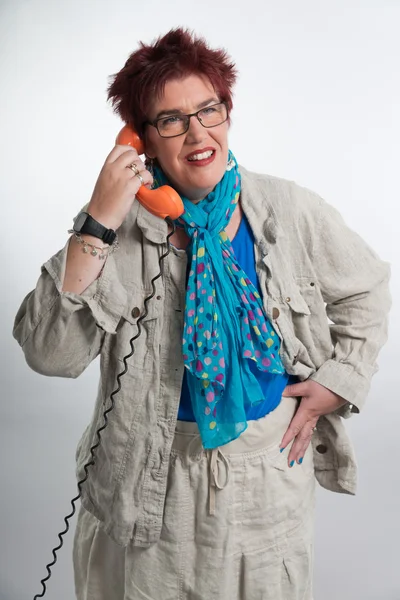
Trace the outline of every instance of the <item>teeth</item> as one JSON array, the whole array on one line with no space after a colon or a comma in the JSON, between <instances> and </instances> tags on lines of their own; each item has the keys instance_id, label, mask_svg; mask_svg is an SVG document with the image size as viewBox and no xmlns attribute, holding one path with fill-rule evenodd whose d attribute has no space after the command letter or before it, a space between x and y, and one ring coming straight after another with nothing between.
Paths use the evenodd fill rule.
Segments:
<instances>
[{"instance_id":1,"label":"teeth","mask_svg":"<svg viewBox=\"0 0 400 600\"><path fill-rule=\"evenodd\" d=\"M200 154L197 154L193 155L187 159L190 161L202 160L210 157L215 152L211 150Z\"/></svg>"}]
</instances>

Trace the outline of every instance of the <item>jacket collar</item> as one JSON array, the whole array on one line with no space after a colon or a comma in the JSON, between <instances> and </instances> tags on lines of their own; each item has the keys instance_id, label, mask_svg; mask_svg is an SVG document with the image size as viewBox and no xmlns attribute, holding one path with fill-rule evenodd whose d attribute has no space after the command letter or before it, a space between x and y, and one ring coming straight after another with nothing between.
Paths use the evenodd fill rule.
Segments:
<instances>
[{"instance_id":1,"label":"jacket collar","mask_svg":"<svg viewBox=\"0 0 400 600\"><path fill-rule=\"evenodd\" d=\"M166 237L168 233L168 226L165 220L152 214L138 202L137 223L143 234L149 241L159 244L166 242Z\"/></svg>"},{"instance_id":2,"label":"jacket collar","mask_svg":"<svg viewBox=\"0 0 400 600\"><path fill-rule=\"evenodd\" d=\"M244 167L239 166L242 179L241 194L241 205L250 225L256 241L262 255L268 254L270 244L276 244L278 239L285 234L279 225L275 210L273 205L277 192L275 192L272 178L247 171Z\"/></svg>"}]
</instances>

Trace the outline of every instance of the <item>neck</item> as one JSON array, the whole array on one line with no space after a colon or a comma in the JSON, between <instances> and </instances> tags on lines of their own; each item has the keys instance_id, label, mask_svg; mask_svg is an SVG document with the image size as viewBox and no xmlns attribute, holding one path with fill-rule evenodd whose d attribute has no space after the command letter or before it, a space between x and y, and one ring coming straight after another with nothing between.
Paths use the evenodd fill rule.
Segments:
<instances>
[{"instance_id":1,"label":"neck","mask_svg":"<svg viewBox=\"0 0 400 600\"><path fill-rule=\"evenodd\" d=\"M181 193L189 200L194 204L197 204L206 198L207 196L212 190L200 190L192 191L188 193L186 193L182 190L181 189Z\"/></svg>"},{"instance_id":2,"label":"neck","mask_svg":"<svg viewBox=\"0 0 400 600\"><path fill-rule=\"evenodd\" d=\"M214 188L208 188L182 189L176 184L175 190L180 194L190 200L193 204L197 204L206 198L209 193L213 191Z\"/></svg>"}]
</instances>

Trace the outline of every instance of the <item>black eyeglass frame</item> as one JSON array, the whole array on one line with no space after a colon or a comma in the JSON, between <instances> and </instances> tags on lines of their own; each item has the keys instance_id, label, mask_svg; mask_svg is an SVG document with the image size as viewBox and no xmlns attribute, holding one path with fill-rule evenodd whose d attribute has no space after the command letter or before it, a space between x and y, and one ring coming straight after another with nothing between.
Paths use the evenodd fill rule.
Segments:
<instances>
[{"instance_id":1,"label":"black eyeglass frame","mask_svg":"<svg viewBox=\"0 0 400 600\"><path fill-rule=\"evenodd\" d=\"M160 117L154 121L147 121L142 125L150 125L156 128L159 135L163 138L169 138L178 137L185 134L188 130L190 126L190 121L191 117L196 117L202 126L206 128L211 128L216 127L226 122L229 118L229 111L228 106L226 102L222 101L202 108L194 113L188 114L172 114L169 116ZM173 116L177 116L181 118L186 118L187 122L186 129L182 132L178 134L170 136L166 136L161 134L158 128L158 123ZM203 111L213 107L221 105L221 104L225 106L227 115L225 119L216 125L207 126L203 123L198 115Z\"/></svg>"}]
</instances>

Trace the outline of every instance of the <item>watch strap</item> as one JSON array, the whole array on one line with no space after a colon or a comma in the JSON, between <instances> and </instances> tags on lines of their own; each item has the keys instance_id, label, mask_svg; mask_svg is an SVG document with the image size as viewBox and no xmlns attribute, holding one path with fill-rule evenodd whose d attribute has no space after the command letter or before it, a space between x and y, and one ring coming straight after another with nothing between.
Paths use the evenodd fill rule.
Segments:
<instances>
[{"instance_id":1,"label":"watch strap","mask_svg":"<svg viewBox=\"0 0 400 600\"><path fill-rule=\"evenodd\" d=\"M104 226L92 217L89 213L85 213L86 215L86 219L84 223L80 229L79 233L91 235L100 239L105 243L111 245L114 241L117 235L113 229L109 229Z\"/></svg>"}]
</instances>

